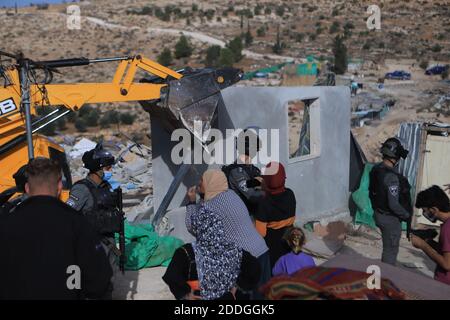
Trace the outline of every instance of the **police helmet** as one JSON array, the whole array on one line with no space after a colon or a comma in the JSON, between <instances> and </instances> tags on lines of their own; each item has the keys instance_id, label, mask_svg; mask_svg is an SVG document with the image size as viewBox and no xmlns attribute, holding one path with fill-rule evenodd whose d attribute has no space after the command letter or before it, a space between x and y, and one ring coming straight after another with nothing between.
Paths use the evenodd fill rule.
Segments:
<instances>
[{"instance_id":1,"label":"police helmet","mask_svg":"<svg viewBox=\"0 0 450 320\"><path fill-rule=\"evenodd\" d=\"M115 159L113 155L109 152L103 149L101 142L93 149L84 153L82 159L85 168L86 168L91 172L95 172L101 170L102 168L111 166L115 163Z\"/></svg>"},{"instance_id":2,"label":"police helmet","mask_svg":"<svg viewBox=\"0 0 450 320\"><path fill-rule=\"evenodd\" d=\"M402 145L402 144L398 138L388 138L382 145L380 150L381 154L388 158L398 160L401 158L405 159L408 155L409 151L405 149Z\"/></svg>"}]
</instances>

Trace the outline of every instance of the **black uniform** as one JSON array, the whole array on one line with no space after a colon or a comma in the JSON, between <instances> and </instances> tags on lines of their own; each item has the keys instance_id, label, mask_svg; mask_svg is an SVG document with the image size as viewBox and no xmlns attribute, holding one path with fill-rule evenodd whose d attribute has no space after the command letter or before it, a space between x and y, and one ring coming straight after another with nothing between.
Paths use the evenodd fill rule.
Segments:
<instances>
[{"instance_id":1,"label":"black uniform","mask_svg":"<svg viewBox=\"0 0 450 320\"><path fill-rule=\"evenodd\" d=\"M239 195L246 205L250 214L253 215L256 213L259 200L263 198L265 194L262 190L257 188L261 184L255 178L261 176L261 172L258 168L251 164L242 164L235 163L223 167L222 170L225 174L228 180L229 187Z\"/></svg>"},{"instance_id":2,"label":"black uniform","mask_svg":"<svg viewBox=\"0 0 450 320\"><path fill-rule=\"evenodd\" d=\"M48 196L32 196L15 207L14 212L2 214L0 218L0 250L1 254L0 273L0 299L78 299L87 298L92 299L101 298L107 290L112 271L99 238L85 219L74 210L56 198ZM81 283L80 289L69 289L67 282L74 273L67 269L71 266L76 266L80 267Z\"/></svg>"},{"instance_id":3,"label":"black uniform","mask_svg":"<svg viewBox=\"0 0 450 320\"><path fill-rule=\"evenodd\" d=\"M98 185L88 177L75 183L71 190L67 204L86 217L90 224L95 229L102 240L103 245L113 270L113 277L118 270L118 259L120 253L116 246L115 242L114 233L120 231L120 222L122 218L121 214L117 211L117 203L116 194L110 190L110 184L105 181ZM114 280L112 277L110 287L109 298L112 298L113 284Z\"/></svg>"},{"instance_id":4,"label":"black uniform","mask_svg":"<svg viewBox=\"0 0 450 320\"><path fill-rule=\"evenodd\" d=\"M374 166L370 174L370 180L369 193L374 213L375 222L382 232L383 249L382 258L383 262L395 265L399 249L399 244L401 236L401 222L406 221L411 217L412 211L410 192L410 186L407 179L401 175L393 168L386 166L383 162Z\"/></svg>"}]
</instances>

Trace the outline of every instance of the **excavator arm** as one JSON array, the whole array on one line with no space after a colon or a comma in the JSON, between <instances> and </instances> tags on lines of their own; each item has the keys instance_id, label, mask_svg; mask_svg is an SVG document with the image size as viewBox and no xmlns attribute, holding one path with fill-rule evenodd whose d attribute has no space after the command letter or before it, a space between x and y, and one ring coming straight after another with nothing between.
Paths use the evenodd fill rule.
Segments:
<instances>
[{"instance_id":1,"label":"excavator arm","mask_svg":"<svg viewBox=\"0 0 450 320\"><path fill-rule=\"evenodd\" d=\"M32 116L37 114L37 108L45 106L62 106L73 111L78 111L83 105L100 103L138 101L143 105L145 110L152 113L154 108L160 109L155 115L164 117L163 121L171 124L165 126L171 130L175 128L184 127L188 129L202 141L203 137L194 132L194 120L203 122L203 130L207 131L215 115L220 94L220 90L235 83L241 79L242 74L239 70L231 68L217 69L184 70L180 73L163 66L147 58L138 55L131 57L124 57L88 60L84 58L46 61L38 62L30 61L29 65L31 69L54 70L58 68L80 66L94 63L120 61L111 83L81 83L65 84L41 83L31 82L30 87L30 109ZM20 75L18 65L0 69L1 74L5 80L5 85L0 90L0 157L1 147L7 140L25 132L25 124L21 104L22 100ZM142 69L153 76L135 83L135 76L138 69Z\"/></svg>"},{"instance_id":2,"label":"excavator arm","mask_svg":"<svg viewBox=\"0 0 450 320\"><path fill-rule=\"evenodd\" d=\"M20 57L8 55L17 59L17 63L6 66L0 64L0 82L2 78L4 83L0 85L0 164L4 169L0 178L0 191L4 190L7 183L2 180L12 181L11 174L28 160L23 151L25 141L29 141L28 150L31 144L42 155L40 148L47 148L47 143L40 147L35 134L42 128L71 111L77 111L87 104L136 101L140 103L147 112L160 119L165 127L170 131L181 127L186 128L203 143L205 140L206 134L216 116L219 102L221 98L221 90L239 81L242 77L242 71L233 68L213 69L185 69L177 72L139 55L128 57L107 58L90 60L85 58L68 59L47 61L34 61ZM111 83L77 83L67 84L51 83L52 73L61 68L83 66L95 63L115 62L119 63ZM37 109L44 106L60 106L57 110L42 118L37 117ZM35 78L35 70L43 70L46 76L45 80L38 82ZM138 82L134 81L139 68L149 75ZM25 82L28 81L28 99L23 95ZM24 117L25 111L26 100L29 105L29 117ZM198 123L201 123L201 133L198 132ZM28 66L24 73L24 65Z\"/></svg>"},{"instance_id":3,"label":"excavator arm","mask_svg":"<svg viewBox=\"0 0 450 320\"><path fill-rule=\"evenodd\" d=\"M141 69L157 76L162 79L166 79L170 77L174 79L179 79L183 76L179 73L138 55L134 57L127 57L107 59L102 60L98 59L92 61L113 61L112 59L121 59L111 83L106 83L43 84L36 83L30 85L31 106L33 115L36 113L36 107L53 105L52 106L62 105L71 110L77 111L85 104L147 100L159 99L161 89L166 84L135 83L134 80L137 70ZM0 100L11 105L11 98L15 105L6 109L6 113L1 113L0 118L7 116L14 111L18 112L21 101L21 92L19 74L18 69L13 67L4 70L6 78L8 81L7 85L0 89ZM93 63L86 59L70 59L44 62L37 62L31 66L53 69L55 67L59 68L64 67L85 65ZM62 62L67 60L67 65Z\"/></svg>"}]
</instances>

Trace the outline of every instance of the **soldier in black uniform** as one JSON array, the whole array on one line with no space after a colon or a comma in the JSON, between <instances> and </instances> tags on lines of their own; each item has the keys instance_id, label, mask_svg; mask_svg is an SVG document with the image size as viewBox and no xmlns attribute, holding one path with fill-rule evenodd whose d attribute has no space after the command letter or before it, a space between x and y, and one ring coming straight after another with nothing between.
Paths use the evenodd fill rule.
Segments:
<instances>
[{"instance_id":1,"label":"soldier in black uniform","mask_svg":"<svg viewBox=\"0 0 450 320\"><path fill-rule=\"evenodd\" d=\"M87 221L74 210L59 200L62 187L61 168L56 161L45 158L37 158L30 161L26 168L26 181L25 188L28 197L15 206L13 211L0 215L0 251L2 255L0 266L0 299L39 300L54 299L101 299L108 289L112 271L98 236Z\"/></svg>"},{"instance_id":2,"label":"soldier in black uniform","mask_svg":"<svg viewBox=\"0 0 450 320\"><path fill-rule=\"evenodd\" d=\"M221 167L228 180L229 187L239 195L246 205L250 214L253 215L256 213L258 201L264 196L264 192L261 188L262 177L261 176L261 170L252 164L252 160L260 149L260 140L254 130L254 129L247 128L237 137L239 157L233 164ZM251 146L252 142L256 142L256 146ZM243 150L239 150L243 145Z\"/></svg>"},{"instance_id":3,"label":"soldier in black uniform","mask_svg":"<svg viewBox=\"0 0 450 320\"><path fill-rule=\"evenodd\" d=\"M122 217L120 213L117 209L117 194L111 190L111 186L108 182L104 180L106 172L110 171L112 166L115 162L114 156L109 152L103 149L102 145L98 144L95 148L84 153L82 159L85 168L89 170L87 177L75 183L71 189L69 198L67 204L84 215L95 229L102 236L102 242L106 251L113 270L115 275L118 268L118 259L120 252L115 244L114 233L120 232L120 225ZM112 283L111 285L111 294L112 292Z\"/></svg>"},{"instance_id":4,"label":"soldier in black uniform","mask_svg":"<svg viewBox=\"0 0 450 320\"><path fill-rule=\"evenodd\" d=\"M370 180L369 193L374 213L376 225L381 229L383 246L382 261L389 264L395 265L399 249L399 244L401 236L401 222L409 220L412 214L412 206L410 194L410 186L408 180L396 171L400 158L406 159L409 150L404 149L400 141L396 138L388 138L382 145L380 151L383 157L383 161L374 166L370 174Z\"/></svg>"}]
</instances>

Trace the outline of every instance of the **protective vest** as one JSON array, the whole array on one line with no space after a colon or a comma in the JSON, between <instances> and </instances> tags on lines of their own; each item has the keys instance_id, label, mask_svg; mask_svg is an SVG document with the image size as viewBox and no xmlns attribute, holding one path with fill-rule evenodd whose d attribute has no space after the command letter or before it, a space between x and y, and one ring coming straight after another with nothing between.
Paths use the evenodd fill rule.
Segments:
<instances>
[{"instance_id":1,"label":"protective vest","mask_svg":"<svg viewBox=\"0 0 450 320\"><path fill-rule=\"evenodd\" d=\"M118 209L118 202L116 193L109 190L109 183L103 183L98 187L87 179L83 179L74 184L83 184L88 188L94 200L94 204L92 208L88 210L83 210L83 215L85 215L88 220L99 233L106 236L111 236L112 234L120 232L120 229L122 216Z\"/></svg>"},{"instance_id":2,"label":"protective vest","mask_svg":"<svg viewBox=\"0 0 450 320\"><path fill-rule=\"evenodd\" d=\"M408 181L404 176L389 169L384 166L379 164L379 165L374 166L370 173L370 177L369 194L371 200L372 206L374 210L380 210L386 212L390 212L388 201L388 186L385 185L384 180L387 174L394 174L398 177L399 181L399 202L402 207L411 215L413 210L410 191L411 187Z\"/></svg>"},{"instance_id":3,"label":"protective vest","mask_svg":"<svg viewBox=\"0 0 450 320\"><path fill-rule=\"evenodd\" d=\"M249 211L253 212L255 211L251 209L254 205L249 202L241 193L239 190L234 190L235 186L230 182L231 176L231 171L237 168L242 168L242 175L246 175L247 184L245 185L249 188L257 187L251 183L256 177L261 176L261 171L256 167L252 165L244 164L232 163L234 164L227 165L222 167L222 170L227 178L229 188L235 191L243 201L249 209ZM235 185L238 184L235 180Z\"/></svg>"}]
</instances>

